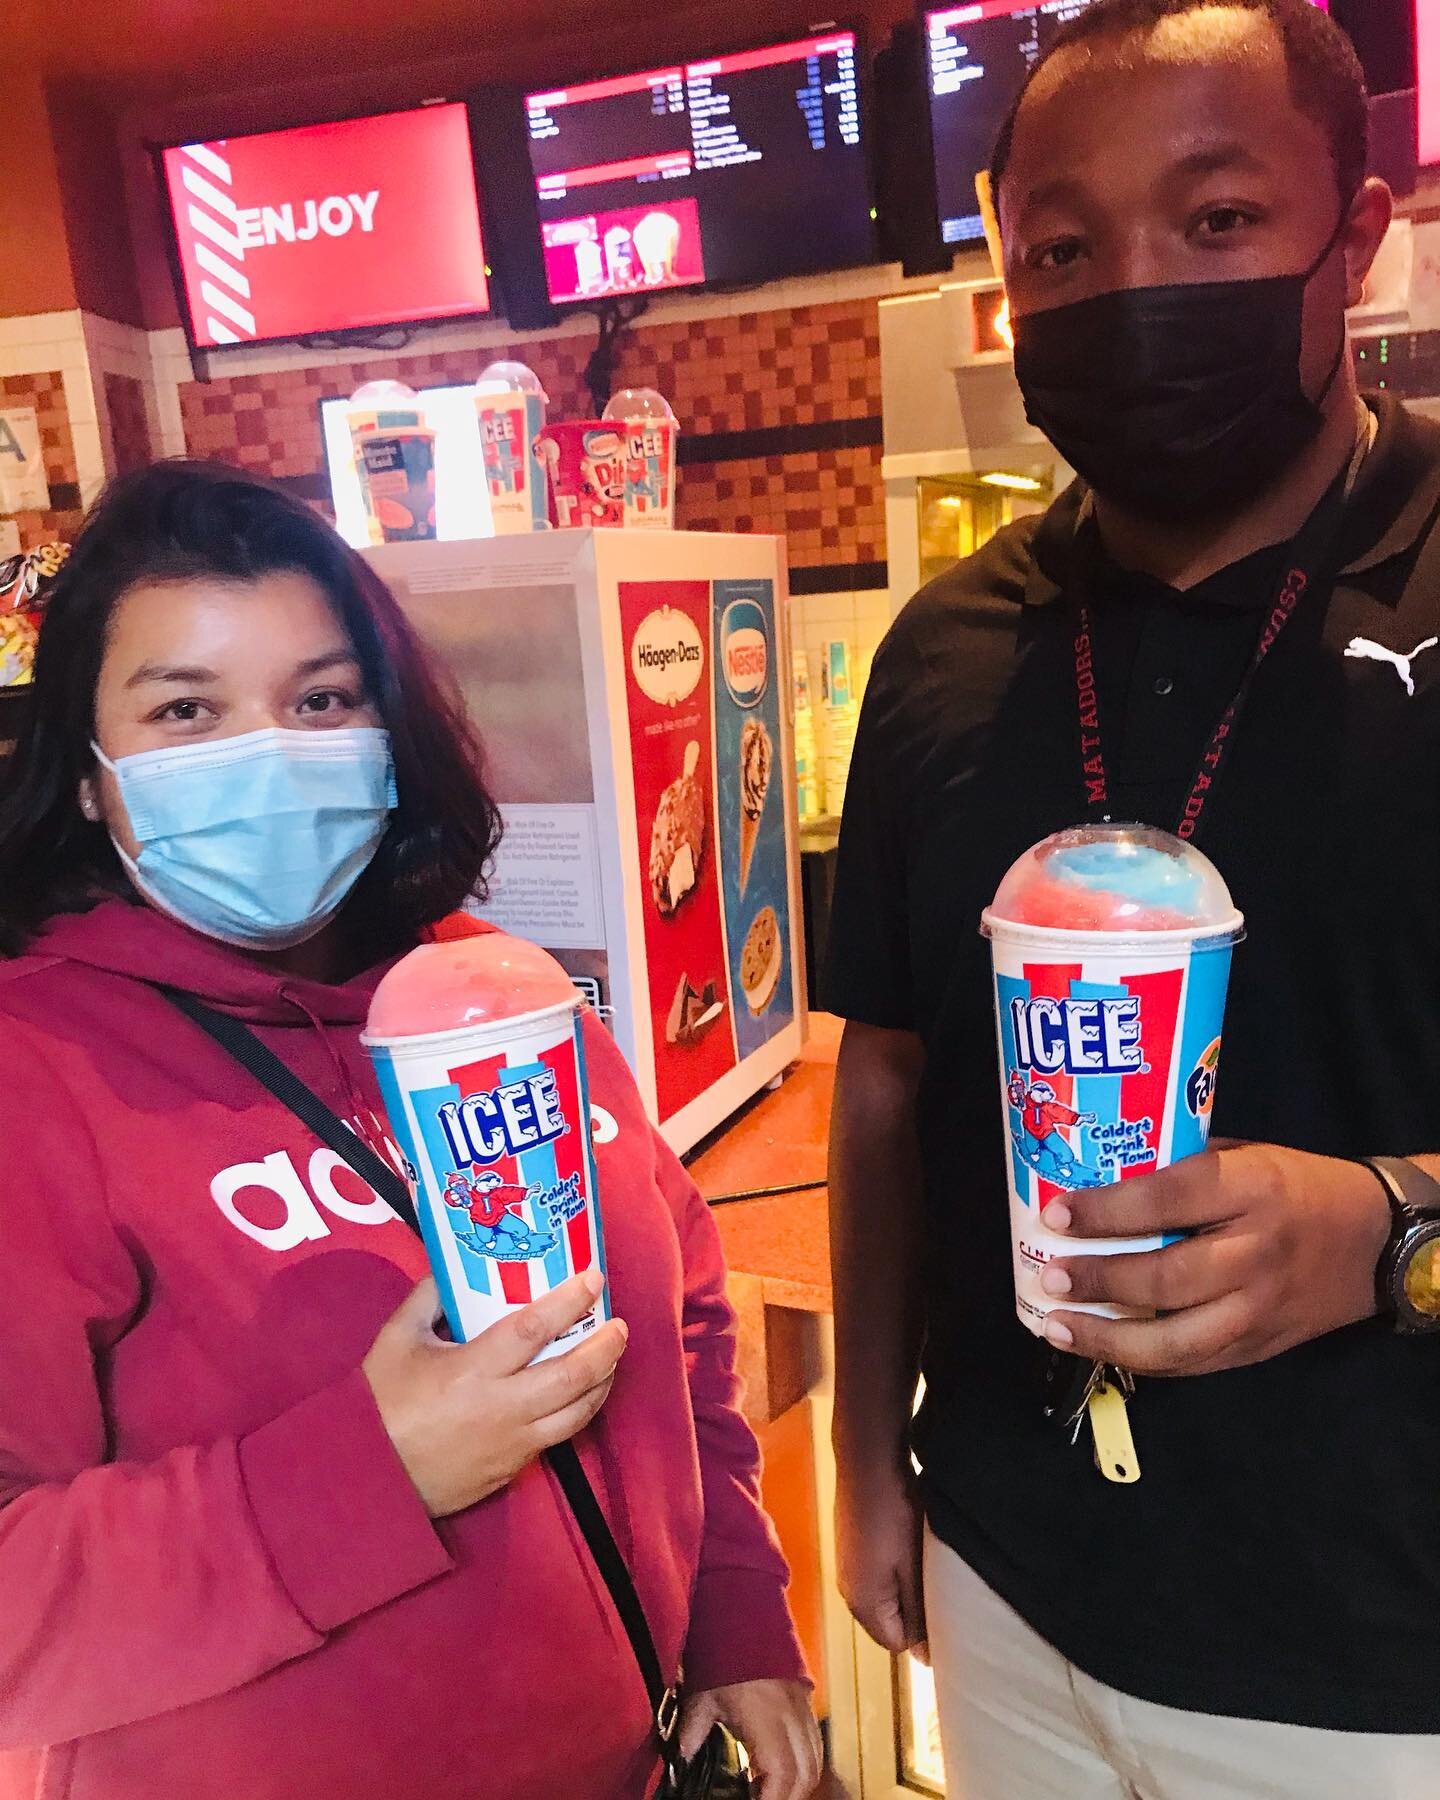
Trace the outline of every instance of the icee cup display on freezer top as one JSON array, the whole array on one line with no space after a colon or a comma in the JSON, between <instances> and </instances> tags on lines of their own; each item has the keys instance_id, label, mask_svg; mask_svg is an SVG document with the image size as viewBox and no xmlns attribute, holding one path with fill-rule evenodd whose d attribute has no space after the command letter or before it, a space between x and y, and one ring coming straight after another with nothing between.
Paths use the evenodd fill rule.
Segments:
<instances>
[{"instance_id":1,"label":"icee cup display on freezer top","mask_svg":"<svg viewBox=\"0 0 1440 1800\"><path fill-rule=\"evenodd\" d=\"M1023 1324L1040 1336L1046 1316L1057 1308L1123 1317L1125 1308L1053 1299L1040 1289L1044 1268L1054 1257L1145 1252L1163 1247L1169 1238L1101 1240L1059 1236L1040 1223L1044 1206L1068 1193L1154 1172L1206 1148L1215 1093L1232 948L1243 935L1243 921L1218 870L1192 845L1148 826L1105 823L1056 833L1027 851L1007 872L981 925L991 944L1017 1312Z\"/></svg>"},{"instance_id":2,"label":"icee cup display on freezer top","mask_svg":"<svg viewBox=\"0 0 1440 1800\"><path fill-rule=\"evenodd\" d=\"M391 380L363 384L350 399L348 414L351 436L372 543L432 540L436 535L436 434L427 421L419 395L405 385Z\"/></svg>"},{"instance_id":3,"label":"icee cup display on freezer top","mask_svg":"<svg viewBox=\"0 0 1440 1800\"><path fill-rule=\"evenodd\" d=\"M475 403L494 532L499 535L548 529L549 523L549 488L546 467L539 453L539 436L545 425L548 397L537 374L522 363L502 359L487 366L475 384Z\"/></svg>"},{"instance_id":4,"label":"icee cup display on freezer top","mask_svg":"<svg viewBox=\"0 0 1440 1800\"><path fill-rule=\"evenodd\" d=\"M604 423L620 426L623 433L623 526L634 529L672 529L675 521L676 465L679 424L670 403L654 388L621 389L608 400L602 415Z\"/></svg>"},{"instance_id":5,"label":"icee cup display on freezer top","mask_svg":"<svg viewBox=\"0 0 1440 1800\"><path fill-rule=\"evenodd\" d=\"M575 1275L605 1265L579 994L557 961L533 944L496 931L418 947L384 977L373 996L363 1042L372 1060L394 1140L406 1160L428 1254L453 1337L464 1342ZM586 1316L539 1353L537 1362L574 1347L609 1317L608 1290Z\"/></svg>"}]
</instances>

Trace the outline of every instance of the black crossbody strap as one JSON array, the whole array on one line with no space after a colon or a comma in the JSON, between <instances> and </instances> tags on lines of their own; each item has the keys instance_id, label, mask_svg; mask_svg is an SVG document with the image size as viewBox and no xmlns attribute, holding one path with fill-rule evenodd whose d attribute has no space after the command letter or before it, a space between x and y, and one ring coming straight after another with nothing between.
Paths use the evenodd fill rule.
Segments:
<instances>
[{"instance_id":1,"label":"black crossbody strap","mask_svg":"<svg viewBox=\"0 0 1440 1800\"><path fill-rule=\"evenodd\" d=\"M370 1146L366 1144L240 1020L209 1007L189 993L163 987L164 996L230 1054L325 1143L351 1165L417 1236L421 1229L408 1185Z\"/></svg>"},{"instance_id":2,"label":"black crossbody strap","mask_svg":"<svg viewBox=\"0 0 1440 1800\"><path fill-rule=\"evenodd\" d=\"M241 1021L212 1009L191 994L161 986L160 992L249 1072L359 1174L418 1236L421 1229L407 1182L369 1147ZM572 1511L622 1623L649 1697L663 1756L672 1780L678 1769L678 1695L665 1682L639 1595L572 1442L551 1447L544 1455Z\"/></svg>"}]
</instances>

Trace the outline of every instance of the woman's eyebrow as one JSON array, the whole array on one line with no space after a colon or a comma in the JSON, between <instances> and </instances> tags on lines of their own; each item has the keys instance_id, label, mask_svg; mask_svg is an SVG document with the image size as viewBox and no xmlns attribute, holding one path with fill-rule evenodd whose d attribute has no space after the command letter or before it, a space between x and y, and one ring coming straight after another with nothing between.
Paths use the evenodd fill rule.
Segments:
<instances>
[{"instance_id":1,"label":"woman's eyebrow","mask_svg":"<svg viewBox=\"0 0 1440 1800\"><path fill-rule=\"evenodd\" d=\"M296 675L305 677L339 666L359 666L359 657L354 650L347 648L338 648L308 659L298 665L295 670Z\"/></svg>"},{"instance_id":2,"label":"woman's eyebrow","mask_svg":"<svg viewBox=\"0 0 1440 1800\"><path fill-rule=\"evenodd\" d=\"M215 671L197 666L185 666L145 663L135 670L125 683L127 690L150 683L172 683L203 684L219 679Z\"/></svg>"}]
</instances>

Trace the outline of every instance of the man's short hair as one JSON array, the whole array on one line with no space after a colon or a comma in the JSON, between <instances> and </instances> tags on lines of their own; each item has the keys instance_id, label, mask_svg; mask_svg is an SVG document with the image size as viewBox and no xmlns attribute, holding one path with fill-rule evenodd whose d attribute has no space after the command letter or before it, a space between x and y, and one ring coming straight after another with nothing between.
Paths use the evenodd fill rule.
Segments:
<instances>
[{"instance_id":1,"label":"man's short hair","mask_svg":"<svg viewBox=\"0 0 1440 1800\"><path fill-rule=\"evenodd\" d=\"M1363 69L1348 36L1329 16L1307 0L1096 0L1092 7L1062 28L1033 69L1003 124L992 158L991 175L996 204L1009 160L1018 112L1032 81L1051 58L1073 47L1144 34L1167 18L1181 17L1210 6L1226 6L1262 15L1272 22L1284 46L1292 97L1298 110L1321 127L1329 138L1340 196L1347 207L1367 176L1369 145L1368 97Z\"/></svg>"}]
</instances>

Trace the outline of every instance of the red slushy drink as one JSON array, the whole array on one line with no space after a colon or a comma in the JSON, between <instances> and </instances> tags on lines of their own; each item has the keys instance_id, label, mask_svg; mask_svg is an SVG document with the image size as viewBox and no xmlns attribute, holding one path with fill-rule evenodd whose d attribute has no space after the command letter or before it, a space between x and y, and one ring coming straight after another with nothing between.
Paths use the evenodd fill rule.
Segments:
<instances>
[{"instance_id":1,"label":"red slushy drink","mask_svg":"<svg viewBox=\"0 0 1440 1800\"><path fill-rule=\"evenodd\" d=\"M418 947L395 966L376 990L363 1039L376 1071L392 1133L411 1169L417 1211L452 1335L463 1342L577 1274L605 1264L578 993L558 962L528 942L496 932ZM571 1348L610 1316L604 1294L591 1312L540 1353L536 1361Z\"/></svg>"},{"instance_id":2,"label":"red slushy drink","mask_svg":"<svg viewBox=\"0 0 1440 1800\"><path fill-rule=\"evenodd\" d=\"M1244 924L1219 873L1195 847L1147 826L1102 824L1059 833L1029 850L1008 872L982 922L992 948L1017 1307L1022 1323L1039 1335L1048 1313L1059 1308L1118 1316L1123 1309L1053 1299L1040 1288L1045 1265L1055 1257L1145 1252L1164 1246L1164 1238L1101 1240L1064 1237L1048 1231L1040 1219L1045 1206L1069 1193L1153 1172L1206 1148L1215 1091L1231 952Z\"/></svg>"}]
</instances>

